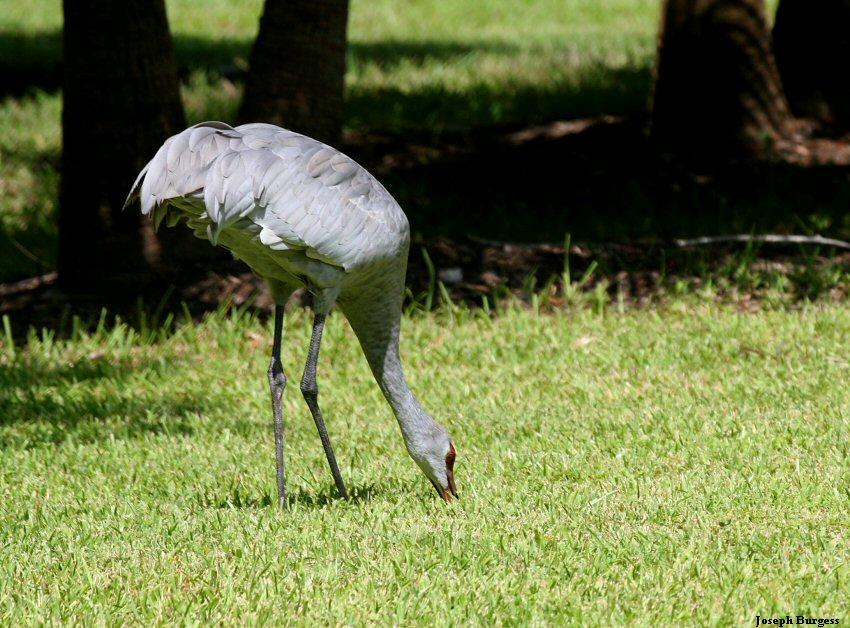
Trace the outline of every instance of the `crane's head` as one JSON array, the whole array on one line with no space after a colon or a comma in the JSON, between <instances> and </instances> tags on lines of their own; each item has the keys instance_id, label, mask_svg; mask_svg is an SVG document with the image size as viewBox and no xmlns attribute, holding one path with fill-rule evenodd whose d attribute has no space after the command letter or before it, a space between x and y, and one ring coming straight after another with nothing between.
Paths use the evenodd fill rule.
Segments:
<instances>
[{"instance_id":1,"label":"crane's head","mask_svg":"<svg viewBox=\"0 0 850 628\"><path fill-rule=\"evenodd\" d=\"M437 434L432 434L430 438L424 439L409 449L412 457L431 482L440 497L447 502L451 501L452 496L458 498L454 475L454 465L456 457L456 451L446 431L441 429Z\"/></svg>"}]
</instances>

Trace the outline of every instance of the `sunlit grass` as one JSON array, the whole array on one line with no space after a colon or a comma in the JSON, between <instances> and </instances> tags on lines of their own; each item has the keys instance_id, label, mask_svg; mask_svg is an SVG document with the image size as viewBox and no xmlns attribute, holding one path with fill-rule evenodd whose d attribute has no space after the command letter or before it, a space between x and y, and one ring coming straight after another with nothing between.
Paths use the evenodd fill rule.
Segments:
<instances>
[{"instance_id":1,"label":"sunlit grass","mask_svg":"<svg viewBox=\"0 0 850 628\"><path fill-rule=\"evenodd\" d=\"M850 327L847 308L826 306L745 315L693 301L656 310L597 314L583 309L538 316L510 307L494 318L457 309L405 320L403 351L411 384L427 408L450 428L458 450L459 503L443 505L406 455L395 422L373 382L348 325L338 315L330 318L319 371L321 400L346 480L358 497L351 503L337 502L314 427L295 384L285 394L290 511L274 509L273 441L265 376L270 330L253 318L216 314L200 325L180 325L174 334L144 339L119 326L66 342L33 336L26 347L0 349L0 623L174 623L187 616L203 623L283 622L314 623L557 623L580 620L584 624L750 623L756 614L840 617L848 603L847 530L849 367L845 346ZM288 320L283 353L291 383L298 381L309 330L306 314L296 311Z\"/></svg>"}]
</instances>

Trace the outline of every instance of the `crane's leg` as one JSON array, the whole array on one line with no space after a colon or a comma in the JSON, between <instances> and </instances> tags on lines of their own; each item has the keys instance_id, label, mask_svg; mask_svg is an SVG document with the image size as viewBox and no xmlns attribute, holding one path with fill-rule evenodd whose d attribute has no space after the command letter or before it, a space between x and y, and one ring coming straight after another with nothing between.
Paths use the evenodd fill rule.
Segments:
<instances>
[{"instance_id":1,"label":"crane's leg","mask_svg":"<svg viewBox=\"0 0 850 628\"><path fill-rule=\"evenodd\" d=\"M278 494L278 504L281 508L286 506L285 470L284 453L284 436L281 405L282 397L287 381L281 364L280 353L284 305L276 305L274 315L274 337L271 361L268 371L268 377L270 386L274 419L276 463Z\"/></svg>"},{"instance_id":2,"label":"crane's leg","mask_svg":"<svg viewBox=\"0 0 850 628\"><path fill-rule=\"evenodd\" d=\"M307 360L300 386L302 393L311 413L318 430L327 459L339 493L343 499L348 500L348 494L336 461L335 457L318 403L318 388L316 380L317 363L326 313L316 312Z\"/></svg>"}]
</instances>

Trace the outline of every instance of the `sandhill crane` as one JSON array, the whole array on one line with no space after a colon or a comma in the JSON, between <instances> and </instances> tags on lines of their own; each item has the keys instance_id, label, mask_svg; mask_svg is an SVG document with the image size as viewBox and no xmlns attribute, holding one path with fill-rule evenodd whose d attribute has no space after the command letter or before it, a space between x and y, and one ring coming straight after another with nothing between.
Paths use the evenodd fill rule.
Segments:
<instances>
[{"instance_id":1,"label":"sandhill crane","mask_svg":"<svg viewBox=\"0 0 850 628\"><path fill-rule=\"evenodd\" d=\"M156 228L164 218L170 227L183 221L197 236L228 249L268 283L275 304L272 355L268 373L274 421L279 505L285 506L284 437L281 400L287 381L280 359L284 305L295 289L305 287L313 296L314 321L307 359L300 387L316 425L340 496L348 500L348 493L340 473L318 403L317 363L325 318L335 304L342 310L359 340L376 381L397 418L407 451L446 502L457 495L453 473L456 452L446 429L424 411L406 383L399 355L399 334L403 291L410 237L408 220L396 201L377 180L351 158L319 141L269 124L248 124L235 127L219 122L203 122L168 139L133 183L127 205L138 195L143 215L152 214Z\"/></svg>"}]
</instances>

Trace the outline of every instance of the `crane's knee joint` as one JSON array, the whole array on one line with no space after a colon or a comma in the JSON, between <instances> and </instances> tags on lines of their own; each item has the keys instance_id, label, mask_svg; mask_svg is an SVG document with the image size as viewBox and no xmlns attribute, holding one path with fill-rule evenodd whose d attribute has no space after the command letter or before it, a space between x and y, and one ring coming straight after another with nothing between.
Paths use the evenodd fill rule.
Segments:
<instances>
[{"instance_id":1,"label":"crane's knee joint","mask_svg":"<svg viewBox=\"0 0 850 628\"><path fill-rule=\"evenodd\" d=\"M317 399L319 391L317 383L314 381L307 381L302 379L300 386L300 389L305 399Z\"/></svg>"},{"instance_id":2,"label":"crane's knee joint","mask_svg":"<svg viewBox=\"0 0 850 628\"><path fill-rule=\"evenodd\" d=\"M287 381L285 374L279 361L273 358L269 366L268 373L268 377L269 383L272 388L285 388Z\"/></svg>"}]
</instances>

